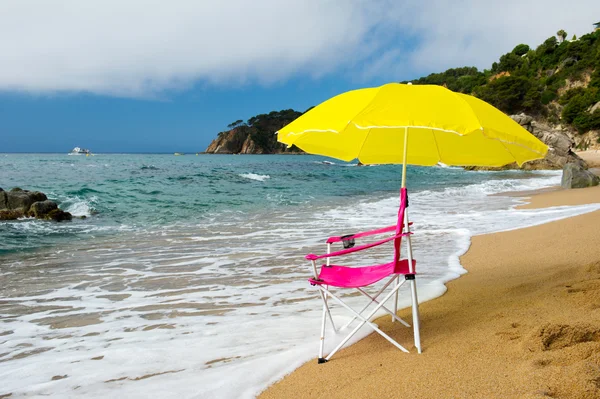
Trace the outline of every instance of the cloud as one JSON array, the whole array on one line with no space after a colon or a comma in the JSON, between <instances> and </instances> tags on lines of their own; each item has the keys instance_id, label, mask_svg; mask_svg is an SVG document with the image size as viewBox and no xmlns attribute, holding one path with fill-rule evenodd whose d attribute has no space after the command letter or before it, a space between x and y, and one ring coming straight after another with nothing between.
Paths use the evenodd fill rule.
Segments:
<instances>
[{"instance_id":1,"label":"cloud","mask_svg":"<svg viewBox=\"0 0 600 399\"><path fill-rule=\"evenodd\" d=\"M220 1L164 0L17 0L0 2L0 90L38 93L82 92L125 97L150 97L171 90L184 90L197 83L234 87L246 84L270 84L298 76L316 79L342 73L350 79L374 80L396 80L456 66L471 65L487 67L502 54L521 42L536 46L559 29L579 35L591 31L592 16L600 16L600 1L579 0L576 8L563 1L506 0L501 2L474 0L441 1L393 0L224 0Z\"/></svg>"}]
</instances>

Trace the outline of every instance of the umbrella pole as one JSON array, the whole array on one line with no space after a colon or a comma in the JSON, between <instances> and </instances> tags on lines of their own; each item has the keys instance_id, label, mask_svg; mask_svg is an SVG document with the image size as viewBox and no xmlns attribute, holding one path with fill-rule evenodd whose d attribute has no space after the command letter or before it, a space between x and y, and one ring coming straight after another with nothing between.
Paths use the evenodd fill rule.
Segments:
<instances>
[{"instance_id":1,"label":"umbrella pole","mask_svg":"<svg viewBox=\"0 0 600 399\"><path fill-rule=\"evenodd\" d=\"M408 129L409 128L405 127L404 144L403 154L402 173L402 177L401 188L405 188L406 182L406 173L408 134ZM394 314L397 314L398 306L398 291L396 291L394 303ZM409 270L413 273L412 264L412 253L409 253ZM406 210L405 208L405 217L404 221L406 228L405 232L408 232L408 226ZM396 285L400 284L399 283L399 276L396 281ZM407 239L410 240L410 236L407 236ZM394 318L392 316L392 322L394 322Z\"/></svg>"},{"instance_id":2,"label":"umbrella pole","mask_svg":"<svg viewBox=\"0 0 600 399\"><path fill-rule=\"evenodd\" d=\"M420 329L417 292L416 281L414 273L412 246L411 235L406 236L407 242L407 247L409 266L409 270L412 274L412 279L410 279L410 284L412 304L412 313L414 336L414 342L418 352L421 353ZM408 150L408 127L405 127L403 160L402 181L402 188L406 188L407 148ZM404 225L406 234L410 232L409 221L407 209L405 209L404 216Z\"/></svg>"}]
</instances>

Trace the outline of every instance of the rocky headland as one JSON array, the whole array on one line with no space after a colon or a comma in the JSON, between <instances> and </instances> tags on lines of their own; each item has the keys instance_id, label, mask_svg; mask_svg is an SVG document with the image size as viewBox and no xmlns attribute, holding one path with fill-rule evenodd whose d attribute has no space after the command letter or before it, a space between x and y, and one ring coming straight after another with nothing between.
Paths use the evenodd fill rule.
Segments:
<instances>
[{"instance_id":1,"label":"rocky headland","mask_svg":"<svg viewBox=\"0 0 600 399\"><path fill-rule=\"evenodd\" d=\"M47 196L42 192L25 190L17 187L5 192L1 187L0 189L0 221L5 220L14 220L25 217L32 217L38 219L59 221L67 221L72 219L72 215L58 208L58 206L54 201L48 200Z\"/></svg>"},{"instance_id":2,"label":"rocky headland","mask_svg":"<svg viewBox=\"0 0 600 399\"><path fill-rule=\"evenodd\" d=\"M262 114L252 117L246 122L239 120L229 125L230 130L224 131L219 133L216 139L212 141L205 151L205 153L214 154L288 154L293 153L297 154L303 152L294 147L290 148L283 144L277 141L275 132L294 120L303 113L290 109L289 110L275 111L266 114Z\"/></svg>"}]
</instances>

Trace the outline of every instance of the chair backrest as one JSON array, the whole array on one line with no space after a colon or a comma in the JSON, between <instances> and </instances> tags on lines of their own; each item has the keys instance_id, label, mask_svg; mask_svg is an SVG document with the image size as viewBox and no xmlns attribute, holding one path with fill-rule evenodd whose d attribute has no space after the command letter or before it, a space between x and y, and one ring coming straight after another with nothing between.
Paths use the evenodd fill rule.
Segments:
<instances>
[{"instance_id":1,"label":"chair backrest","mask_svg":"<svg viewBox=\"0 0 600 399\"><path fill-rule=\"evenodd\" d=\"M406 188L400 188L400 204L398 212L398 217L396 229L396 235L401 234L403 231L405 210L407 206L408 202L407 196L407 192ZM400 259L401 237L394 239L394 265L399 266Z\"/></svg>"}]
</instances>

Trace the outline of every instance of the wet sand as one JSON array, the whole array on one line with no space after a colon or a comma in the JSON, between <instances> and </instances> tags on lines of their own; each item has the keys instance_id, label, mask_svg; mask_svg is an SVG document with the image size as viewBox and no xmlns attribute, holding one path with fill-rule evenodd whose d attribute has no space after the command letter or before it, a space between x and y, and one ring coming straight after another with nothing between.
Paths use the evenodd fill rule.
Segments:
<instances>
[{"instance_id":1,"label":"wet sand","mask_svg":"<svg viewBox=\"0 0 600 399\"><path fill-rule=\"evenodd\" d=\"M412 345L412 331L397 323L392 324L387 316L376 321L382 329L411 350L410 354L402 353L377 334L373 334L336 354L329 363L318 365L315 358L263 392L261 398L576 398L600 398L600 211L587 214L530 228L473 237L470 250L460 259L468 274L448 283L448 293L420 306L423 353L419 355ZM550 191L531 195L530 208L600 202L600 186L587 189ZM410 312L406 309L399 313L410 322ZM316 330L320 321L315 320Z\"/></svg>"}]
</instances>

